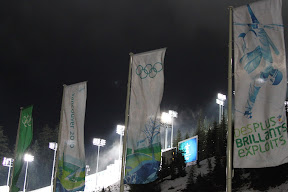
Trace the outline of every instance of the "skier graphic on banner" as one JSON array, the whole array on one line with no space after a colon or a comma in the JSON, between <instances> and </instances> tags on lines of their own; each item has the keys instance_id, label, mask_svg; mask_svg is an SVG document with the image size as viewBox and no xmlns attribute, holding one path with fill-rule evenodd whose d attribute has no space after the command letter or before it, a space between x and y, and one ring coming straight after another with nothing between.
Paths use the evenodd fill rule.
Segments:
<instances>
[{"instance_id":1,"label":"skier graphic on banner","mask_svg":"<svg viewBox=\"0 0 288 192\"><path fill-rule=\"evenodd\" d=\"M247 6L250 17L251 17L252 23L246 24L235 24L238 25L248 25L249 29L246 33L241 33L238 37L243 39L243 43L242 48L244 55L240 59L240 64L244 65L245 71L249 74L252 79L250 84L248 96L245 108L244 116L251 120L252 117L252 110L255 102L260 89L267 81L271 85L278 85L282 80L283 76L281 71L273 67L272 51L277 55L279 55L279 51L266 32L263 28L274 29L275 26L279 27L283 27L283 25L272 24L270 25L264 25L260 23L254 14L249 4ZM246 47L246 41L249 42L249 47Z\"/></svg>"}]
</instances>

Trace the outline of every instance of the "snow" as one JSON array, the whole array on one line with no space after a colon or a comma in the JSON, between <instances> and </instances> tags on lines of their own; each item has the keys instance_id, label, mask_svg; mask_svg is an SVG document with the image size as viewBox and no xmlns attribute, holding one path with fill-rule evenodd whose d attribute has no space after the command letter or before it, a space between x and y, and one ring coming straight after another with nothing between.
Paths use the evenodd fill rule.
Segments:
<instances>
[{"instance_id":1,"label":"snow","mask_svg":"<svg viewBox=\"0 0 288 192\"><path fill-rule=\"evenodd\" d=\"M171 176L165 177L161 183L159 180L161 188L161 191L166 192L179 192L185 189L188 180L190 169L194 166L195 168L195 174L196 176L200 174L205 175L208 173L208 160L206 159L199 163L200 167L196 166L198 165L192 165L185 168L187 173L185 177L180 177L173 180L171 180ZM271 188L268 189L267 192L287 192L288 190L288 181L286 181L286 182L277 187ZM240 188L238 191L245 192L260 192L262 191L251 189L250 187L249 189L250 185L249 183ZM120 191L119 186L119 181L109 186L110 191L113 192L118 192ZM31 191L32 192L50 192L50 186ZM129 192L130 188L129 185L124 185L124 192ZM0 192L5 192L6 188L6 186L0 186ZM215 159L214 157L211 159L212 169L215 165ZM107 186L104 191L109 191ZM245 174L244 177L249 177L249 175Z\"/></svg>"}]
</instances>

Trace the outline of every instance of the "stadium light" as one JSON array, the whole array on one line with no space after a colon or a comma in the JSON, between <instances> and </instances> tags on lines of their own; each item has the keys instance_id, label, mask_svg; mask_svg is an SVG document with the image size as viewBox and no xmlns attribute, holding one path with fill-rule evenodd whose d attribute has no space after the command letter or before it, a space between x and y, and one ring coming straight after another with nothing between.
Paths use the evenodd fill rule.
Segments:
<instances>
[{"instance_id":1,"label":"stadium light","mask_svg":"<svg viewBox=\"0 0 288 192\"><path fill-rule=\"evenodd\" d=\"M98 138L94 138L93 141L93 145L99 146L98 147L98 152L97 159L96 174L95 191L96 190L97 192L97 176L98 170L99 156L100 148L101 146L105 146L106 144L106 140Z\"/></svg>"},{"instance_id":2,"label":"stadium light","mask_svg":"<svg viewBox=\"0 0 288 192\"><path fill-rule=\"evenodd\" d=\"M7 179L7 186L9 186L10 175L11 171L10 173L12 165L12 164L14 160L15 159L9 158L4 157L3 160L2 165L8 167L9 167Z\"/></svg>"},{"instance_id":3,"label":"stadium light","mask_svg":"<svg viewBox=\"0 0 288 192\"><path fill-rule=\"evenodd\" d=\"M217 97L216 102L219 106L219 123L220 125L221 121L223 115L223 109L224 103L226 99L226 95L224 95L220 93L218 93L218 99Z\"/></svg>"},{"instance_id":4,"label":"stadium light","mask_svg":"<svg viewBox=\"0 0 288 192\"><path fill-rule=\"evenodd\" d=\"M178 114L176 111L170 110L169 109L169 114L171 117L171 128L172 126L171 133L171 149L173 146L173 122L174 118L177 118Z\"/></svg>"},{"instance_id":5,"label":"stadium light","mask_svg":"<svg viewBox=\"0 0 288 192\"><path fill-rule=\"evenodd\" d=\"M122 137L124 134L125 126L121 125L117 125L117 128L116 133L120 135L120 141L119 156L119 161L121 158L121 151L122 141Z\"/></svg>"},{"instance_id":6,"label":"stadium light","mask_svg":"<svg viewBox=\"0 0 288 192\"><path fill-rule=\"evenodd\" d=\"M49 142L49 148L52 150L54 150L53 166L52 170L51 183L51 192L53 192L53 184L54 176L55 162L57 150L57 143L55 142Z\"/></svg>"},{"instance_id":7,"label":"stadium light","mask_svg":"<svg viewBox=\"0 0 288 192\"><path fill-rule=\"evenodd\" d=\"M165 149L169 148L168 147L168 125L171 124L171 119L172 119L170 114L165 112L162 112L161 119L162 123L164 124L165 130Z\"/></svg>"},{"instance_id":8,"label":"stadium light","mask_svg":"<svg viewBox=\"0 0 288 192\"><path fill-rule=\"evenodd\" d=\"M26 161L26 166L25 177L24 181L23 192L26 192L26 182L27 178L28 166L29 162L33 162L34 160L34 156L33 156L29 154L25 154L24 157L24 161Z\"/></svg>"}]
</instances>

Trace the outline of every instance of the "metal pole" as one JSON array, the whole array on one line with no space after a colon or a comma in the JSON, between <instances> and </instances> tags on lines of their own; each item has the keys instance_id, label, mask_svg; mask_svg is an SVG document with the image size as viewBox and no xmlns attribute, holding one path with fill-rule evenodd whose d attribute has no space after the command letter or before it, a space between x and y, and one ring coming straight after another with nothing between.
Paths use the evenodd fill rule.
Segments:
<instances>
[{"instance_id":1,"label":"metal pole","mask_svg":"<svg viewBox=\"0 0 288 192\"><path fill-rule=\"evenodd\" d=\"M123 141L122 156L121 174L120 187L120 192L124 192L124 185L125 167L126 149L127 134L128 126L128 118L130 99L131 81L131 69L133 57L133 53L128 54L130 55L129 71L128 76L127 90L126 103L125 120L125 124L124 137Z\"/></svg>"},{"instance_id":2,"label":"metal pole","mask_svg":"<svg viewBox=\"0 0 288 192\"><path fill-rule=\"evenodd\" d=\"M173 146L173 119L175 118L171 117L171 147L170 148L174 147Z\"/></svg>"},{"instance_id":3,"label":"metal pole","mask_svg":"<svg viewBox=\"0 0 288 192\"><path fill-rule=\"evenodd\" d=\"M10 161L8 172L7 185L8 186L9 186L10 172L12 165L11 167L11 163L12 159Z\"/></svg>"},{"instance_id":4,"label":"metal pole","mask_svg":"<svg viewBox=\"0 0 288 192\"><path fill-rule=\"evenodd\" d=\"M219 125L221 122L221 105L219 103Z\"/></svg>"},{"instance_id":5,"label":"metal pole","mask_svg":"<svg viewBox=\"0 0 288 192\"><path fill-rule=\"evenodd\" d=\"M166 123L165 134L165 149L169 148L168 147L168 126Z\"/></svg>"},{"instance_id":6,"label":"metal pole","mask_svg":"<svg viewBox=\"0 0 288 192\"><path fill-rule=\"evenodd\" d=\"M24 192L26 191L25 187L26 189L26 181L28 169L28 162L27 160L26 169L24 182L23 191Z\"/></svg>"},{"instance_id":7,"label":"metal pole","mask_svg":"<svg viewBox=\"0 0 288 192\"><path fill-rule=\"evenodd\" d=\"M53 185L54 175L55 163L56 157L57 147L57 143L55 143L55 148L54 152L53 165L52 171L51 182L51 191L53 192Z\"/></svg>"},{"instance_id":8,"label":"metal pole","mask_svg":"<svg viewBox=\"0 0 288 192\"><path fill-rule=\"evenodd\" d=\"M98 170L99 156L100 147L98 144L98 151L97 160L96 173L95 175L96 177L95 187L95 191L97 191L97 176Z\"/></svg>"},{"instance_id":9,"label":"metal pole","mask_svg":"<svg viewBox=\"0 0 288 192\"><path fill-rule=\"evenodd\" d=\"M228 192L232 192L232 17L233 7L230 6L229 9L229 43L228 62L228 127L227 146L227 169L226 182L227 186L226 191Z\"/></svg>"},{"instance_id":10,"label":"metal pole","mask_svg":"<svg viewBox=\"0 0 288 192\"><path fill-rule=\"evenodd\" d=\"M121 160L121 153L122 139L122 134L120 134L120 143L119 156L119 160Z\"/></svg>"}]
</instances>

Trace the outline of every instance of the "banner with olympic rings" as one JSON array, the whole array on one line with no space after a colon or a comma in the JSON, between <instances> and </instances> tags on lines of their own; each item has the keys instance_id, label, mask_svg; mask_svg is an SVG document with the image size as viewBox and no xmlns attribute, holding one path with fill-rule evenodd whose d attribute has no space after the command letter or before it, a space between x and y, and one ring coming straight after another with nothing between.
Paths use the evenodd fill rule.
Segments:
<instances>
[{"instance_id":1,"label":"banner with olympic rings","mask_svg":"<svg viewBox=\"0 0 288 192\"><path fill-rule=\"evenodd\" d=\"M286 66L284 36L284 28L282 18L282 0L267 0L253 3L234 9L233 19L234 33L235 89L235 117L234 140L234 168L256 168L277 166L288 162L288 146L286 113L284 104L286 96L287 79L286 76Z\"/></svg>"},{"instance_id":2,"label":"banner with olympic rings","mask_svg":"<svg viewBox=\"0 0 288 192\"><path fill-rule=\"evenodd\" d=\"M143 184L151 182L157 179L157 172L158 172L161 160L161 149L160 126L160 105L162 98L164 86L164 57L166 48L152 51L133 55L132 58L132 67L131 90L129 116L129 122L127 132L127 151L126 156L125 177L124 182L127 184Z\"/></svg>"}]
</instances>

